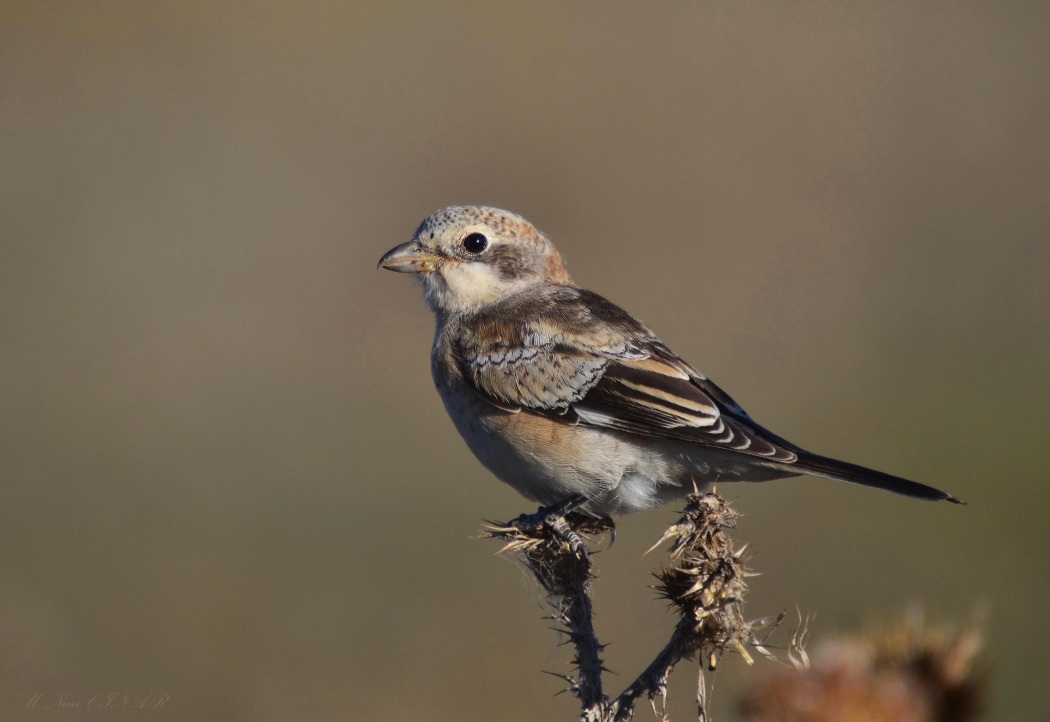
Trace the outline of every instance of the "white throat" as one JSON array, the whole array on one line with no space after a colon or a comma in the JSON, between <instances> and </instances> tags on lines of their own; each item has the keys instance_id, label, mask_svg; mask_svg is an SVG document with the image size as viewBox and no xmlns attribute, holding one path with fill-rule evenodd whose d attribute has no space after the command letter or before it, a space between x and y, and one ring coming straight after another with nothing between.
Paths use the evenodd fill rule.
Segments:
<instances>
[{"instance_id":1,"label":"white throat","mask_svg":"<svg viewBox=\"0 0 1050 722\"><path fill-rule=\"evenodd\" d=\"M467 263L445 266L438 271L421 275L426 301L434 313L453 314L474 311L537 284L536 280L528 277L513 279L502 277L493 265L486 263Z\"/></svg>"}]
</instances>

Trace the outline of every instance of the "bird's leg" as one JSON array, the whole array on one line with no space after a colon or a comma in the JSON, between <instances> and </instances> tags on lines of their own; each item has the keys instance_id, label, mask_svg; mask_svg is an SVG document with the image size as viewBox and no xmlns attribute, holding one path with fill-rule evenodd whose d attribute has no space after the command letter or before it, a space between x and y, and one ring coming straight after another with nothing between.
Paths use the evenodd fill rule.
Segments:
<instances>
[{"instance_id":1,"label":"bird's leg","mask_svg":"<svg viewBox=\"0 0 1050 722\"><path fill-rule=\"evenodd\" d=\"M547 528L568 545L573 553L586 558L586 552L583 540L569 525L565 517L587 502L587 498L582 495L577 494L549 507L542 507L533 514L520 516L512 523L520 528L535 529L541 525Z\"/></svg>"},{"instance_id":2,"label":"bird's leg","mask_svg":"<svg viewBox=\"0 0 1050 722\"><path fill-rule=\"evenodd\" d=\"M521 514L513 523L520 526L534 527L557 517L563 518L587 502L587 498L577 493L556 504L545 507L540 507L534 514Z\"/></svg>"}]
</instances>

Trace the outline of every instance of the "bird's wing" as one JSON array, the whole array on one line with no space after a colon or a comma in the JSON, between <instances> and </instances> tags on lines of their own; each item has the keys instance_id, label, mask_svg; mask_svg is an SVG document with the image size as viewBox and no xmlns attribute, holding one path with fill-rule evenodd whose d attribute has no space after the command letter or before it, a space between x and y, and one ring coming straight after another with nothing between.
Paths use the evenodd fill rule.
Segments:
<instances>
[{"instance_id":1,"label":"bird's wing","mask_svg":"<svg viewBox=\"0 0 1050 722\"><path fill-rule=\"evenodd\" d=\"M515 300L515 306L477 315L462 327L455 354L465 380L480 396L499 408L533 412L568 422L608 428L646 436L680 440L736 452L781 463L791 463L797 459L797 448L755 424L735 401L665 347L645 326L616 306L593 293L570 287L561 287Z\"/></svg>"}]
</instances>

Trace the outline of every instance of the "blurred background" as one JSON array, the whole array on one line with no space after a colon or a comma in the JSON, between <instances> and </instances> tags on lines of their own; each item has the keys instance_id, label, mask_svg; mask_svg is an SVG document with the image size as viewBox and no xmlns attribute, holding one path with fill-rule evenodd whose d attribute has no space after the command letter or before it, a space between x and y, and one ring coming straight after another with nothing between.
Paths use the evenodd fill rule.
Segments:
<instances>
[{"instance_id":1,"label":"blurred background","mask_svg":"<svg viewBox=\"0 0 1050 722\"><path fill-rule=\"evenodd\" d=\"M568 653L545 623L542 594L493 542L475 538L482 519L506 519L533 508L472 459L445 416L429 377L432 320L410 279L374 270L377 259L438 207L469 202L521 212L554 238L578 281L629 309L775 431L810 449L919 480L964 497L970 505L929 504L814 478L721 489L745 515L735 536L754 550L750 613L815 612L814 641L921 606L930 620L964 619L988 609L986 664L994 679L991 720L1033 720L1045 717L1048 569L1050 378L1050 8L1042 3L597 3L115 2L5 2L0 10L0 718L70 719L55 703L117 693L155 694L149 720L574 719L576 704L544 670L566 672ZM673 621L652 593L643 552L677 515L669 508L621 520L616 544L599 555L598 621L616 694L664 642ZM713 688L715 719L735 719L734 694L749 672L738 657L726 657ZM672 681L670 713L691 716L696 669L684 665Z\"/></svg>"}]
</instances>

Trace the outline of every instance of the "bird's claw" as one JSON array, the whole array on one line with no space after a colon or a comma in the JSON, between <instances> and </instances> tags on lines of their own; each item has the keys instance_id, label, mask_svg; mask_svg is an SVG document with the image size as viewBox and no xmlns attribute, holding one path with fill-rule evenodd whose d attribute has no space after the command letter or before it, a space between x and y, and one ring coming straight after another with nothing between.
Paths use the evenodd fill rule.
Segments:
<instances>
[{"instance_id":1,"label":"bird's claw","mask_svg":"<svg viewBox=\"0 0 1050 722\"><path fill-rule=\"evenodd\" d=\"M582 559L586 560L588 556L583 540L575 531L571 529L566 521L564 516L557 516L552 514L547 516L544 520L544 524L549 530L569 547L571 552Z\"/></svg>"},{"instance_id":2,"label":"bird's claw","mask_svg":"<svg viewBox=\"0 0 1050 722\"><path fill-rule=\"evenodd\" d=\"M535 533L543 529L549 530L555 537L567 544L573 554L586 559L587 553L583 539L571 528L566 520L566 516L587 502L587 498L581 495L574 495L559 503L548 507L542 507L532 514L523 514L513 521L512 525L523 531Z\"/></svg>"}]
</instances>

